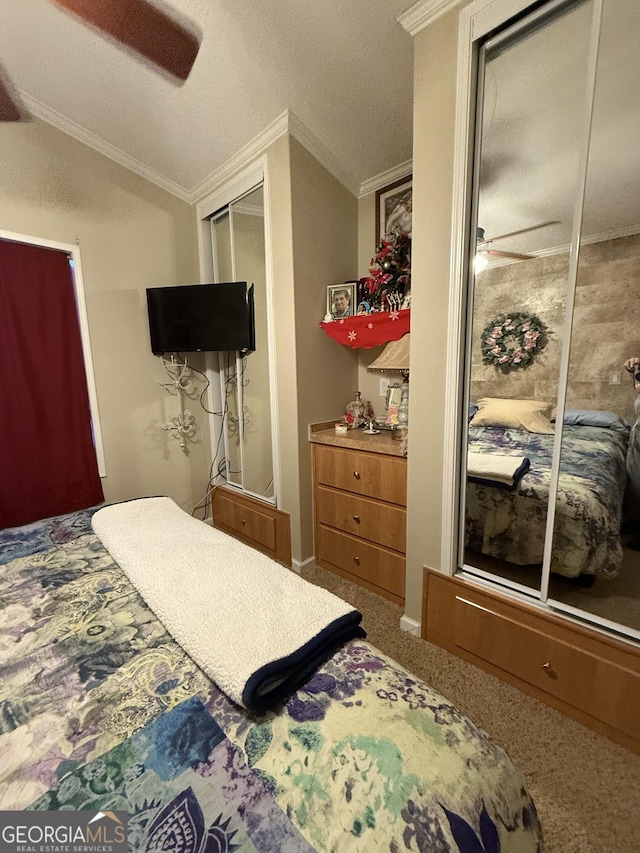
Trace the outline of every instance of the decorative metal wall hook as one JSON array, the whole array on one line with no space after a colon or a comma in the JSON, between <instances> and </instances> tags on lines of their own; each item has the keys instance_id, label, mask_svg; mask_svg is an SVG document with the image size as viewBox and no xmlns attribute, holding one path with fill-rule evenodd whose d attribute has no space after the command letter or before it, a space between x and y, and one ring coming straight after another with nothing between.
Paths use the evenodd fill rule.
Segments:
<instances>
[{"instance_id":1,"label":"decorative metal wall hook","mask_svg":"<svg viewBox=\"0 0 640 853\"><path fill-rule=\"evenodd\" d=\"M171 379L167 381L158 383L171 394L177 396L179 407L178 412L170 414L168 421L161 425L162 429L168 432L174 438L179 441L180 446L184 452L188 452L187 442L193 438L197 430L197 423L191 410L184 408L184 395L189 396L194 387L194 376L193 371L186 361L182 362L172 355L170 361L162 358L163 367Z\"/></svg>"}]
</instances>

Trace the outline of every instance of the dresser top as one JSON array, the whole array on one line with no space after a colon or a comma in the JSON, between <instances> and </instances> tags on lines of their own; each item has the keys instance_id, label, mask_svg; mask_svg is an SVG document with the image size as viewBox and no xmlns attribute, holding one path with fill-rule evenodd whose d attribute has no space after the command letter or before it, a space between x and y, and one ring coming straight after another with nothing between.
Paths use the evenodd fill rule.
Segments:
<instances>
[{"instance_id":1,"label":"dresser top","mask_svg":"<svg viewBox=\"0 0 640 853\"><path fill-rule=\"evenodd\" d=\"M391 431L383 430L377 435L367 435L363 429L348 430L346 434L336 434L334 421L309 425L309 442L318 443L362 451L369 451L389 455L404 457L402 450L403 442L393 439Z\"/></svg>"}]
</instances>

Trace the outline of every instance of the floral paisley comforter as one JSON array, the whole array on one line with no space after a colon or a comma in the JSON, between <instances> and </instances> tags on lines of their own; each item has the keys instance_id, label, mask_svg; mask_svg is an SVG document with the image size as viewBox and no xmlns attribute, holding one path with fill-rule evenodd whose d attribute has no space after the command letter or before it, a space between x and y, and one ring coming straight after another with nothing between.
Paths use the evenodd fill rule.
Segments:
<instances>
[{"instance_id":1,"label":"floral paisley comforter","mask_svg":"<svg viewBox=\"0 0 640 853\"><path fill-rule=\"evenodd\" d=\"M628 432L612 428L578 425L564 425L556 510L551 571L569 577L576 577L582 573L614 577L619 571L623 554L619 535L626 478L625 464ZM554 436L498 427L471 427L469 431L469 451L524 456L530 459L530 468L512 492L468 480L466 494L466 546L472 550L520 565L542 563L549 496Z\"/></svg>"},{"instance_id":2,"label":"floral paisley comforter","mask_svg":"<svg viewBox=\"0 0 640 853\"><path fill-rule=\"evenodd\" d=\"M276 712L257 718L232 703L192 662L153 615L91 530L89 511L0 533L0 549L14 558L0 567L0 810L22 809L127 811L129 849L208 853L230 851L413 851L479 853L543 851L541 834L534 805L506 754L444 698L364 641L353 641L341 649Z\"/></svg>"}]
</instances>

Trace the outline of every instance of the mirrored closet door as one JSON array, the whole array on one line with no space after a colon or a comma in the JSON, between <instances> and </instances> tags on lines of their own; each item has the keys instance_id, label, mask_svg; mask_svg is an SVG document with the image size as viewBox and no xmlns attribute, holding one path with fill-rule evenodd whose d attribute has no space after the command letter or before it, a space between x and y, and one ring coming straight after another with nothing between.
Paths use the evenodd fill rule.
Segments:
<instances>
[{"instance_id":1,"label":"mirrored closet door","mask_svg":"<svg viewBox=\"0 0 640 853\"><path fill-rule=\"evenodd\" d=\"M275 501L268 322L268 301L265 258L264 201L262 187L257 187L211 217L215 278L218 282L245 281L254 288L255 332L255 351L244 356L234 352L219 353L219 370L224 414L223 431L225 458L224 472L228 483L255 497L263 498L271 502Z\"/></svg>"},{"instance_id":2,"label":"mirrored closet door","mask_svg":"<svg viewBox=\"0 0 640 853\"><path fill-rule=\"evenodd\" d=\"M482 47L479 56L472 228L474 237L470 266L466 395L469 411L465 440L460 569L604 627L640 638L640 549L640 507L626 466L640 450L633 442L635 388L624 362L640 354L640 158L635 154L640 133L640 66L633 38L640 30L640 5L626 0L585 0L581 2L551 2L493 36Z\"/></svg>"}]
</instances>

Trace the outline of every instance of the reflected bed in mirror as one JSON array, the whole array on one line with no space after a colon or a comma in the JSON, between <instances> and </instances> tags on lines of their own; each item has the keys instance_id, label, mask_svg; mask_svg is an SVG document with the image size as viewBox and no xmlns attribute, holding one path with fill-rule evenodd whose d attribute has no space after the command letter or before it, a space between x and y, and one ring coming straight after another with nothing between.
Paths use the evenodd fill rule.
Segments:
<instances>
[{"instance_id":1,"label":"reflected bed in mirror","mask_svg":"<svg viewBox=\"0 0 640 853\"><path fill-rule=\"evenodd\" d=\"M629 429L621 419L596 418L598 413L593 413L590 424L565 422L563 433L563 463L559 478L551 571L568 578L576 578L580 575L614 577L620 569L623 555L619 534L626 477L625 460ZM481 480L468 480L466 496L466 545L469 550L517 565L542 565L551 481L554 429L548 417L545 424L542 412L551 410L551 404L539 403L537 407L529 406L528 411L536 411L536 419L529 418L528 428L518 429L505 423L506 417L491 418L492 408L482 405L469 424L469 452L487 457L510 457L529 460L528 469L513 487L497 486ZM512 411L522 410L524 402L536 405L537 401L502 400L498 411L504 411L508 402ZM538 574L536 586L541 582Z\"/></svg>"}]
</instances>

